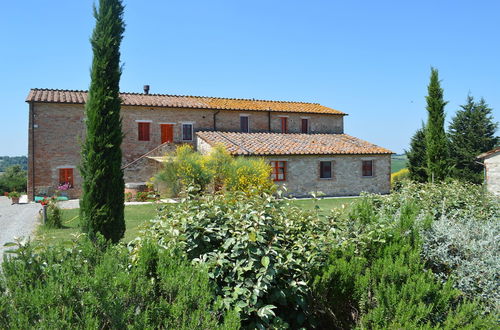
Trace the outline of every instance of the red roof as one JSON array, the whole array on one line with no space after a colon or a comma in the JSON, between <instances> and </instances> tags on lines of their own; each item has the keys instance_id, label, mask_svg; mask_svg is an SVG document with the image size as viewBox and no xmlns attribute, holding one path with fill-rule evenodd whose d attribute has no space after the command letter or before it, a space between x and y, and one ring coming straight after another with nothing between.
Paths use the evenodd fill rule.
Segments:
<instances>
[{"instance_id":1,"label":"red roof","mask_svg":"<svg viewBox=\"0 0 500 330\"><path fill-rule=\"evenodd\" d=\"M205 131L201 132L197 132L197 136L212 146L219 144L223 144L230 153L234 155L308 155L331 154L392 154L393 152L389 150L346 134L295 134L273 133L246 133L230 132Z\"/></svg>"},{"instance_id":2,"label":"red roof","mask_svg":"<svg viewBox=\"0 0 500 330\"><path fill-rule=\"evenodd\" d=\"M161 107L176 108L189 108L223 110L256 111L291 112L306 113L316 113L338 115L346 115L346 113L315 103L278 101L226 98L176 95L158 94L128 93L119 93L122 100L122 105L129 106ZM84 104L87 99L88 91L48 89L31 89L26 100L28 102L54 103L73 104Z\"/></svg>"}]
</instances>

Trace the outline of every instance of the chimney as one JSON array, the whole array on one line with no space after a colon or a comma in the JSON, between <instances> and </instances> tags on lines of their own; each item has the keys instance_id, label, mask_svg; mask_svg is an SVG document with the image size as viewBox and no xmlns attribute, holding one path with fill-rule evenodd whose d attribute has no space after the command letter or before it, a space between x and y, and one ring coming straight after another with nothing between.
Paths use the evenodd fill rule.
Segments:
<instances>
[{"instance_id":1,"label":"chimney","mask_svg":"<svg viewBox=\"0 0 500 330\"><path fill-rule=\"evenodd\" d=\"M144 92L144 94L148 95L149 93L150 87L149 85L145 85L143 86Z\"/></svg>"}]
</instances>

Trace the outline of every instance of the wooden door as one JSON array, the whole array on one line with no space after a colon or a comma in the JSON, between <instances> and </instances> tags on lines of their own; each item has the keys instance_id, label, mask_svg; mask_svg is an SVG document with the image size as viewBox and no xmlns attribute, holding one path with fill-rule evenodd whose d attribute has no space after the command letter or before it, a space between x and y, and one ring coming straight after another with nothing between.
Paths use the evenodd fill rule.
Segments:
<instances>
[{"instance_id":1,"label":"wooden door","mask_svg":"<svg viewBox=\"0 0 500 330\"><path fill-rule=\"evenodd\" d=\"M173 133L174 131L173 126L175 125L171 124L162 124L160 125L161 131L161 142L162 144L168 142L170 143L173 142Z\"/></svg>"}]
</instances>

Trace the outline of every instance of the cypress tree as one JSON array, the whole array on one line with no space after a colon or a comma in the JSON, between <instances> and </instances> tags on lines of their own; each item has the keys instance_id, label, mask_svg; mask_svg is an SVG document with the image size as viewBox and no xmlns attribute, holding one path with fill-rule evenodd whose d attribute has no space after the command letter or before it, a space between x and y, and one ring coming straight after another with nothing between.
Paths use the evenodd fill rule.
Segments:
<instances>
[{"instance_id":1,"label":"cypress tree","mask_svg":"<svg viewBox=\"0 0 500 330\"><path fill-rule=\"evenodd\" d=\"M437 69L431 67L431 73L430 82L428 86L428 96L426 96L428 117L425 134L426 140L427 175L430 181L442 181L448 176L449 168L449 158L447 137L445 132L444 125L445 115L444 108L447 103L443 99L443 89L441 88Z\"/></svg>"},{"instance_id":2,"label":"cypress tree","mask_svg":"<svg viewBox=\"0 0 500 330\"><path fill-rule=\"evenodd\" d=\"M428 181L427 170L427 163L425 131L425 127L422 123L422 128L416 131L410 142L410 150L406 152L408 159L408 167L410 179L420 182L424 182Z\"/></svg>"},{"instance_id":3,"label":"cypress tree","mask_svg":"<svg viewBox=\"0 0 500 330\"><path fill-rule=\"evenodd\" d=\"M450 124L449 129L450 150L451 152L450 157L453 167L453 176L458 179L465 180L475 183L481 183L483 179L483 166L475 162L477 155L492 149L497 145L499 139L495 134L498 125L493 121L492 110L483 98L479 102L475 102L473 96L468 95L466 103L457 111Z\"/></svg>"},{"instance_id":4,"label":"cypress tree","mask_svg":"<svg viewBox=\"0 0 500 330\"><path fill-rule=\"evenodd\" d=\"M80 168L83 181L83 194L80 203L80 214L83 232L88 234L91 239L95 239L97 233L102 234L108 241L117 242L123 237L125 231L124 212L124 185L123 172L121 168L122 157L121 146L123 135L121 126L120 109L119 83L121 74L120 59L120 46L125 26L123 19L123 12L124 8L120 0L100 0L98 10L94 5L94 15L96 22L91 41L94 56L91 71L91 82L85 109L87 133L82 148L82 162Z\"/></svg>"}]
</instances>

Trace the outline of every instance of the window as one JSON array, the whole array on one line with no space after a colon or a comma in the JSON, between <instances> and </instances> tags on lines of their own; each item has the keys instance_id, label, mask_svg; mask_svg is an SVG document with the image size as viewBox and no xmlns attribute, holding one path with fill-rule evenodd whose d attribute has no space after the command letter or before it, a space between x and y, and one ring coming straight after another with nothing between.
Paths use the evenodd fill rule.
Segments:
<instances>
[{"instance_id":1,"label":"window","mask_svg":"<svg viewBox=\"0 0 500 330\"><path fill-rule=\"evenodd\" d=\"M373 161L371 160L367 160L369 161L362 161L362 176L365 177L369 177L373 176Z\"/></svg>"},{"instance_id":2,"label":"window","mask_svg":"<svg viewBox=\"0 0 500 330\"><path fill-rule=\"evenodd\" d=\"M331 179L332 177L332 162L330 161L320 161L320 178L325 179Z\"/></svg>"},{"instance_id":3,"label":"window","mask_svg":"<svg viewBox=\"0 0 500 330\"><path fill-rule=\"evenodd\" d=\"M285 181L286 179L286 161L272 161L270 162L272 169L272 177L273 181Z\"/></svg>"},{"instance_id":4,"label":"window","mask_svg":"<svg viewBox=\"0 0 500 330\"><path fill-rule=\"evenodd\" d=\"M182 124L182 139L185 141L192 141L193 139L193 124L189 123L184 123L186 124Z\"/></svg>"},{"instance_id":5,"label":"window","mask_svg":"<svg viewBox=\"0 0 500 330\"><path fill-rule=\"evenodd\" d=\"M309 133L309 119L305 118L302 118L301 121L301 132L303 133L307 133L305 134Z\"/></svg>"},{"instance_id":6,"label":"window","mask_svg":"<svg viewBox=\"0 0 500 330\"><path fill-rule=\"evenodd\" d=\"M240 116L240 128L241 132L249 133L249 117L247 116Z\"/></svg>"},{"instance_id":7,"label":"window","mask_svg":"<svg viewBox=\"0 0 500 330\"><path fill-rule=\"evenodd\" d=\"M148 122L138 122L138 140L141 141L149 141L150 139L150 123Z\"/></svg>"},{"instance_id":8,"label":"window","mask_svg":"<svg viewBox=\"0 0 500 330\"><path fill-rule=\"evenodd\" d=\"M73 179L73 168L60 168L59 171L59 183L60 185L65 184L69 184L70 187L73 187L74 182Z\"/></svg>"},{"instance_id":9,"label":"window","mask_svg":"<svg viewBox=\"0 0 500 330\"><path fill-rule=\"evenodd\" d=\"M160 124L161 141L162 145L164 143L171 143L173 142L174 130L174 125L172 124Z\"/></svg>"},{"instance_id":10,"label":"window","mask_svg":"<svg viewBox=\"0 0 500 330\"><path fill-rule=\"evenodd\" d=\"M287 133L288 131L288 118L286 117L280 117L281 121L281 133Z\"/></svg>"}]
</instances>

